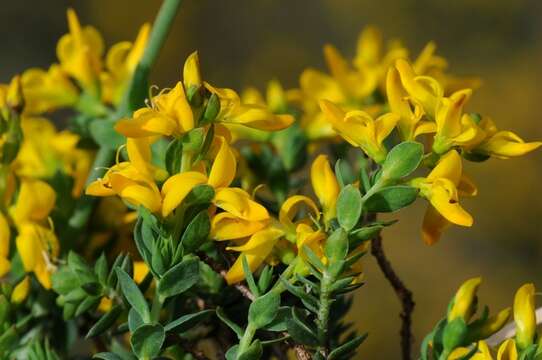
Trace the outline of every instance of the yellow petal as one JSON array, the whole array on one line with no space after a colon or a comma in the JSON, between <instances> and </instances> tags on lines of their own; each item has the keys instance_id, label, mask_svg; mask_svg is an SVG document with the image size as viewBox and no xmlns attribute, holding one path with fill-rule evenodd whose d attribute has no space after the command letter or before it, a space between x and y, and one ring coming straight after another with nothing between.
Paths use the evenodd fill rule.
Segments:
<instances>
[{"instance_id":1,"label":"yellow petal","mask_svg":"<svg viewBox=\"0 0 542 360\"><path fill-rule=\"evenodd\" d=\"M326 222L330 220L336 216L336 203L339 192L340 191L338 183L329 163L327 156L323 155L319 155L313 162L311 168L311 180L313 189L323 208Z\"/></svg>"},{"instance_id":2,"label":"yellow petal","mask_svg":"<svg viewBox=\"0 0 542 360\"><path fill-rule=\"evenodd\" d=\"M542 142L526 142L513 132L507 131L499 131L483 143L478 150L489 155L505 159L511 157L521 156L535 150L541 146L542 146Z\"/></svg>"},{"instance_id":3,"label":"yellow petal","mask_svg":"<svg viewBox=\"0 0 542 360\"><path fill-rule=\"evenodd\" d=\"M135 261L134 264L134 277L133 275L134 281L138 284L139 284L143 281L150 270L146 263L142 261Z\"/></svg>"},{"instance_id":4,"label":"yellow petal","mask_svg":"<svg viewBox=\"0 0 542 360\"><path fill-rule=\"evenodd\" d=\"M112 173L110 176L111 186L118 195L130 204L137 206L141 205L153 212L158 212L161 207L161 197L158 189L154 186L149 186L149 184L137 182L119 173Z\"/></svg>"},{"instance_id":5,"label":"yellow petal","mask_svg":"<svg viewBox=\"0 0 542 360\"><path fill-rule=\"evenodd\" d=\"M174 118L167 115L151 109L144 108L139 110L134 113L134 117L131 119L122 119L117 122L115 126L115 130L127 137L136 138L153 136L154 135L164 135L169 136L177 132L177 125Z\"/></svg>"},{"instance_id":6,"label":"yellow petal","mask_svg":"<svg viewBox=\"0 0 542 360\"><path fill-rule=\"evenodd\" d=\"M457 136L462 132L461 117L464 106L473 92L469 89L464 89L453 94L448 98L442 98L437 106L435 118L437 125L437 135L447 139L451 139Z\"/></svg>"},{"instance_id":7,"label":"yellow petal","mask_svg":"<svg viewBox=\"0 0 542 360\"><path fill-rule=\"evenodd\" d=\"M462 172L462 164L461 157L456 150L452 150L441 157L439 161L435 167L427 177L428 181L434 181L440 178L444 178L449 180L456 185L458 184L461 178Z\"/></svg>"},{"instance_id":8,"label":"yellow petal","mask_svg":"<svg viewBox=\"0 0 542 360\"><path fill-rule=\"evenodd\" d=\"M199 61L199 57L197 51L196 51L189 55L184 64L183 73L183 81L184 85L187 89L193 86L198 86L196 87L202 86L203 83L200 71Z\"/></svg>"},{"instance_id":9,"label":"yellow petal","mask_svg":"<svg viewBox=\"0 0 542 360\"><path fill-rule=\"evenodd\" d=\"M40 221L46 219L54 206L56 198L56 194L52 187L46 183L40 180L28 179L24 179L22 182L16 204L12 211L12 215L15 221L19 223L30 220L35 221Z\"/></svg>"},{"instance_id":10,"label":"yellow petal","mask_svg":"<svg viewBox=\"0 0 542 360\"><path fill-rule=\"evenodd\" d=\"M422 230L422 237L424 241L427 245L432 245L436 243L440 238L445 229L450 226L451 223L445 218L431 205L429 205L425 213L423 221Z\"/></svg>"},{"instance_id":11,"label":"yellow petal","mask_svg":"<svg viewBox=\"0 0 542 360\"><path fill-rule=\"evenodd\" d=\"M375 65L380 61L382 49L382 45L383 41L381 32L377 28L373 26L366 26L360 34L358 38L356 56L354 60L355 65L359 68L363 67L367 65Z\"/></svg>"},{"instance_id":12,"label":"yellow petal","mask_svg":"<svg viewBox=\"0 0 542 360\"><path fill-rule=\"evenodd\" d=\"M506 308L495 315L489 318L481 323L475 323L470 326L469 330L473 335L473 337L480 338L484 339L489 337L497 332L507 323L512 311L512 308Z\"/></svg>"},{"instance_id":13,"label":"yellow petal","mask_svg":"<svg viewBox=\"0 0 542 360\"><path fill-rule=\"evenodd\" d=\"M476 277L478 278L473 278L466 281L462 284L456 293L454 297L452 306L448 314L448 321L450 322L457 318L461 318L467 322L473 314L475 306L474 300L476 296L477 290L481 283L481 277Z\"/></svg>"},{"instance_id":14,"label":"yellow petal","mask_svg":"<svg viewBox=\"0 0 542 360\"><path fill-rule=\"evenodd\" d=\"M439 100L442 96L443 92L442 87L434 79L426 77L417 77L409 63L406 60L398 59L395 66L400 75L403 86L412 97L421 103L424 109L430 116L434 117L436 112L436 108Z\"/></svg>"},{"instance_id":15,"label":"yellow petal","mask_svg":"<svg viewBox=\"0 0 542 360\"><path fill-rule=\"evenodd\" d=\"M287 101L285 92L283 88L280 83L276 80L271 80L268 84L266 94L267 104L270 109L274 112L284 112L287 105Z\"/></svg>"},{"instance_id":16,"label":"yellow petal","mask_svg":"<svg viewBox=\"0 0 542 360\"><path fill-rule=\"evenodd\" d=\"M265 101L260 91L253 87L248 87L242 92L241 97L242 102L246 104L254 104L262 106L266 105Z\"/></svg>"},{"instance_id":17,"label":"yellow petal","mask_svg":"<svg viewBox=\"0 0 542 360\"><path fill-rule=\"evenodd\" d=\"M211 222L211 237L216 240L221 241L226 240L239 239L250 236L256 232L263 229L268 223L268 221L251 221L242 219L228 212L223 212L214 216Z\"/></svg>"},{"instance_id":18,"label":"yellow petal","mask_svg":"<svg viewBox=\"0 0 542 360\"><path fill-rule=\"evenodd\" d=\"M9 254L9 250L11 234L10 228L7 220L4 214L0 213L0 258L6 258Z\"/></svg>"},{"instance_id":19,"label":"yellow petal","mask_svg":"<svg viewBox=\"0 0 542 360\"><path fill-rule=\"evenodd\" d=\"M218 207L242 219L253 221L260 221L268 219L269 215L265 207L252 200L249 194L245 190L238 188L221 188L216 191L213 203Z\"/></svg>"},{"instance_id":20,"label":"yellow petal","mask_svg":"<svg viewBox=\"0 0 542 360\"><path fill-rule=\"evenodd\" d=\"M376 139L378 145L381 145L383 142L393 130L400 118L397 114L392 113L388 113L383 115L376 119L375 123Z\"/></svg>"},{"instance_id":21,"label":"yellow petal","mask_svg":"<svg viewBox=\"0 0 542 360\"><path fill-rule=\"evenodd\" d=\"M505 341L504 341L499 348L497 355L497 360L517 360L518 358L518 352L516 348L516 345L513 339L509 339Z\"/></svg>"},{"instance_id":22,"label":"yellow petal","mask_svg":"<svg viewBox=\"0 0 542 360\"><path fill-rule=\"evenodd\" d=\"M295 227L294 221L297 216L300 212L301 206L305 205L314 218L318 220L320 216L320 212L318 208L315 203L311 199L306 196L300 195L295 195L288 198L283 204L279 212L279 221L286 227L288 231L295 232Z\"/></svg>"},{"instance_id":23,"label":"yellow petal","mask_svg":"<svg viewBox=\"0 0 542 360\"><path fill-rule=\"evenodd\" d=\"M193 113L185 93L185 91L182 83L178 82L174 88L155 97L153 101L156 106L158 112L165 114L175 120L177 125L176 134L181 135L194 128L195 123Z\"/></svg>"},{"instance_id":24,"label":"yellow petal","mask_svg":"<svg viewBox=\"0 0 542 360\"><path fill-rule=\"evenodd\" d=\"M7 274L10 270L11 268L11 264L8 258L0 257L0 277L2 277Z\"/></svg>"},{"instance_id":25,"label":"yellow petal","mask_svg":"<svg viewBox=\"0 0 542 360\"><path fill-rule=\"evenodd\" d=\"M449 221L457 225L469 227L473 225L473 217L459 205L457 195L457 190L454 184L449 180L443 178L439 178L433 184L429 200L434 207Z\"/></svg>"},{"instance_id":26,"label":"yellow petal","mask_svg":"<svg viewBox=\"0 0 542 360\"><path fill-rule=\"evenodd\" d=\"M514 319L516 326L516 338L517 344L521 349L525 349L532 343L536 334L536 326L537 328L535 309L535 302L534 298L535 294L535 289L534 284L528 283L519 288L515 295L514 302Z\"/></svg>"},{"instance_id":27,"label":"yellow petal","mask_svg":"<svg viewBox=\"0 0 542 360\"><path fill-rule=\"evenodd\" d=\"M235 177L237 164L236 163L235 155L229 145L223 137L217 137L220 144L218 152L214 160L209 176L208 184L214 188L225 187L229 186Z\"/></svg>"},{"instance_id":28,"label":"yellow petal","mask_svg":"<svg viewBox=\"0 0 542 360\"><path fill-rule=\"evenodd\" d=\"M17 304L21 303L25 300L28 295L30 288L30 280L28 276L25 276L22 281L17 284L14 289L11 295L11 302Z\"/></svg>"},{"instance_id":29,"label":"yellow petal","mask_svg":"<svg viewBox=\"0 0 542 360\"><path fill-rule=\"evenodd\" d=\"M191 190L196 186L207 182L207 178L202 173L190 171L178 174L171 177L163 184L161 192L163 197L162 212L162 216L166 217L174 210L178 207Z\"/></svg>"},{"instance_id":30,"label":"yellow petal","mask_svg":"<svg viewBox=\"0 0 542 360\"><path fill-rule=\"evenodd\" d=\"M338 83L332 77L313 69L305 69L300 76L300 85L302 90L317 101L324 99L335 102L342 102L345 100L345 96Z\"/></svg>"},{"instance_id":31,"label":"yellow petal","mask_svg":"<svg viewBox=\"0 0 542 360\"><path fill-rule=\"evenodd\" d=\"M245 256L251 271L255 271L270 254L277 241L283 236L283 232L280 230L272 227L260 231L251 236L251 238L243 245L236 247L229 247L228 250L241 251L242 253L226 274L226 279L229 285L230 284L238 282L244 279L244 274L242 262L242 257Z\"/></svg>"}]
</instances>

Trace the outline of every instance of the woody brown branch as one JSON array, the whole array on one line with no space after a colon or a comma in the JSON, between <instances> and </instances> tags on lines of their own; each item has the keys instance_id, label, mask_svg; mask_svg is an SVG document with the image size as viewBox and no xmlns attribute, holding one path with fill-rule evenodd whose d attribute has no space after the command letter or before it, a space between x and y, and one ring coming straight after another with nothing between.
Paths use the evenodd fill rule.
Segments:
<instances>
[{"instance_id":1,"label":"woody brown branch","mask_svg":"<svg viewBox=\"0 0 542 360\"><path fill-rule=\"evenodd\" d=\"M411 329L412 323L412 314L414 310L415 304L412 293L405 285L394 270L384 251L382 243L382 238L380 235L372 240L371 249L371 253L376 259L379 266L385 277L391 285L400 301L402 306L402 311L400 315L402 322L400 333L401 339L401 351L403 360L410 360L412 355L413 334Z\"/></svg>"}]
</instances>

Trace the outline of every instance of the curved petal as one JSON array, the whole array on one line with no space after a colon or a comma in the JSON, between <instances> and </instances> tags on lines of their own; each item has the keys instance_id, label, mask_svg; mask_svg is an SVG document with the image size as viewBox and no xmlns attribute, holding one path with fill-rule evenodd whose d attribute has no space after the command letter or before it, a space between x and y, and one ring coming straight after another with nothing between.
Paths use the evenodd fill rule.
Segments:
<instances>
[{"instance_id":1,"label":"curved petal","mask_svg":"<svg viewBox=\"0 0 542 360\"><path fill-rule=\"evenodd\" d=\"M461 157L456 150L451 150L447 153L441 157L439 161L435 167L427 177L427 180L434 181L440 178L444 178L450 180L456 185L458 184L461 178L462 172L462 164Z\"/></svg>"},{"instance_id":2,"label":"curved petal","mask_svg":"<svg viewBox=\"0 0 542 360\"><path fill-rule=\"evenodd\" d=\"M200 71L199 60L198 52L196 51L189 55L184 64L183 71L183 81L184 85L187 89L193 86L199 87L203 84L201 75Z\"/></svg>"},{"instance_id":3,"label":"curved petal","mask_svg":"<svg viewBox=\"0 0 542 360\"><path fill-rule=\"evenodd\" d=\"M143 108L135 112L132 119L120 119L115 125L115 130L127 137L136 138L153 136L154 135L164 135L169 136L175 133L177 129L177 125L174 119L164 114L152 109Z\"/></svg>"},{"instance_id":4,"label":"curved petal","mask_svg":"<svg viewBox=\"0 0 542 360\"><path fill-rule=\"evenodd\" d=\"M457 201L457 191L454 184L450 181L445 179L439 179L432 185L431 194L429 200L434 207L449 221L454 224L469 227L473 225L473 217L461 207Z\"/></svg>"},{"instance_id":5,"label":"curved petal","mask_svg":"<svg viewBox=\"0 0 542 360\"><path fill-rule=\"evenodd\" d=\"M221 212L213 217L211 221L211 238L220 241L244 238L250 236L266 227L269 222L265 220L261 221L251 221L239 218L232 214L227 212Z\"/></svg>"},{"instance_id":6,"label":"curved petal","mask_svg":"<svg viewBox=\"0 0 542 360\"><path fill-rule=\"evenodd\" d=\"M288 198L283 204L279 212L279 221L286 227L289 232L295 232L295 225L293 221L300 211L300 207L304 204L317 220L318 220L320 216L320 212L313 200L306 196L300 195L295 195Z\"/></svg>"},{"instance_id":7,"label":"curved petal","mask_svg":"<svg viewBox=\"0 0 542 360\"><path fill-rule=\"evenodd\" d=\"M215 158L209 174L208 184L214 188L226 187L230 185L234 178L236 173L236 169L237 165L235 156L229 145L223 137L218 137L220 144L218 152Z\"/></svg>"},{"instance_id":8,"label":"curved petal","mask_svg":"<svg viewBox=\"0 0 542 360\"><path fill-rule=\"evenodd\" d=\"M190 171L178 174L171 177L163 184L161 192L163 198L162 209L162 216L166 217L176 208L177 208L192 189L196 186L207 182L207 178L202 173Z\"/></svg>"},{"instance_id":9,"label":"curved petal","mask_svg":"<svg viewBox=\"0 0 542 360\"><path fill-rule=\"evenodd\" d=\"M442 216L432 205L429 204L424 216L422 228L422 238L424 242L428 245L432 245L436 243L440 238L445 230L452 224Z\"/></svg>"},{"instance_id":10,"label":"curved petal","mask_svg":"<svg viewBox=\"0 0 542 360\"><path fill-rule=\"evenodd\" d=\"M116 193L122 198L133 205L141 205L153 212L158 212L161 207L161 198L160 194L156 188L143 183L143 184L137 182L118 173L112 173L110 176L111 186Z\"/></svg>"},{"instance_id":11,"label":"curved petal","mask_svg":"<svg viewBox=\"0 0 542 360\"><path fill-rule=\"evenodd\" d=\"M300 76L300 85L302 90L315 100L319 101L324 99L335 102L344 102L345 96L337 81L330 76L314 69L305 69Z\"/></svg>"},{"instance_id":12,"label":"curved petal","mask_svg":"<svg viewBox=\"0 0 542 360\"><path fill-rule=\"evenodd\" d=\"M323 155L319 155L313 162L311 168L311 180L313 189L323 208L326 221L330 220L336 216L336 203L339 192L340 191L338 183L329 163L327 156Z\"/></svg>"},{"instance_id":13,"label":"curved petal","mask_svg":"<svg viewBox=\"0 0 542 360\"><path fill-rule=\"evenodd\" d=\"M542 142L524 142L519 136L512 132L508 131L499 131L481 145L479 149L483 152L496 157L505 159L510 157L521 156L535 150L541 146L542 146Z\"/></svg>"},{"instance_id":14,"label":"curved petal","mask_svg":"<svg viewBox=\"0 0 542 360\"><path fill-rule=\"evenodd\" d=\"M46 183L40 180L28 179L23 179L20 189L16 204L12 210L12 215L15 221L19 223L26 221L40 221L46 219L53 208L56 200L56 194L52 187Z\"/></svg>"},{"instance_id":15,"label":"curved petal","mask_svg":"<svg viewBox=\"0 0 542 360\"><path fill-rule=\"evenodd\" d=\"M4 214L0 213L0 258L7 258L9 254L10 241L11 235L11 231L8 223L6 218Z\"/></svg>"},{"instance_id":16,"label":"curved petal","mask_svg":"<svg viewBox=\"0 0 542 360\"><path fill-rule=\"evenodd\" d=\"M537 324L535 310L535 301L534 299L536 290L533 283L527 283L518 289L515 295L514 302L514 319L516 326L516 340L521 349L526 348L533 343L536 333Z\"/></svg>"},{"instance_id":17,"label":"curved petal","mask_svg":"<svg viewBox=\"0 0 542 360\"><path fill-rule=\"evenodd\" d=\"M221 188L216 191L214 200L213 201L216 206L242 219L253 221L259 221L268 219L269 215L265 207L252 200L249 194L244 190L240 188Z\"/></svg>"},{"instance_id":18,"label":"curved petal","mask_svg":"<svg viewBox=\"0 0 542 360\"><path fill-rule=\"evenodd\" d=\"M497 356L497 360L517 360L518 358L518 353L514 339L506 339L500 346L498 350Z\"/></svg>"}]
</instances>

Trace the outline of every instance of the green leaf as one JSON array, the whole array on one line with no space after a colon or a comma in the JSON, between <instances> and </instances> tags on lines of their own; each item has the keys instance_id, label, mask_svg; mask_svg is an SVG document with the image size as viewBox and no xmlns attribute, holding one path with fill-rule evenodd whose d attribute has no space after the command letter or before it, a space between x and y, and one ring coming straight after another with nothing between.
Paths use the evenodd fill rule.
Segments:
<instances>
[{"instance_id":1,"label":"green leaf","mask_svg":"<svg viewBox=\"0 0 542 360\"><path fill-rule=\"evenodd\" d=\"M262 346L258 338L252 342L252 343L245 351L237 356L237 360L260 360L263 352Z\"/></svg>"},{"instance_id":2,"label":"green leaf","mask_svg":"<svg viewBox=\"0 0 542 360\"><path fill-rule=\"evenodd\" d=\"M287 331L287 321L290 317L291 311L290 307L279 307L276 314L274 318L270 323L262 328L268 331L279 332Z\"/></svg>"},{"instance_id":3,"label":"green leaf","mask_svg":"<svg viewBox=\"0 0 542 360\"><path fill-rule=\"evenodd\" d=\"M337 207L337 218L339 223L345 230L350 231L358 222L361 214L362 206L361 194L357 188L350 184L344 187L339 194L336 207Z\"/></svg>"},{"instance_id":4,"label":"green leaf","mask_svg":"<svg viewBox=\"0 0 542 360\"><path fill-rule=\"evenodd\" d=\"M406 141L395 146L388 154L382 166L382 178L389 180L398 180L407 176L417 169L423 157L424 153L423 145L420 143L412 141Z\"/></svg>"},{"instance_id":5,"label":"green leaf","mask_svg":"<svg viewBox=\"0 0 542 360\"><path fill-rule=\"evenodd\" d=\"M0 295L0 327L1 329L9 313L9 310L10 306L9 302L6 298L4 294Z\"/></svg>"},{"instance_id":6,"label":"green leaf","mask_svg":"<svg viewBox=\"0 0 542 360\"><path fill-rule=\"evenodd\" d=\"M404 185L397 186L393 186L384 188L375 193L365 202L364 206L368 212L383 213L396 211L413 203L416 199L418 192L416 188Z\"/></svg>"},{"instance_id":7,"label":"green leaf","mask_svg":"<svg viewBox=\"0 0 542 360\"><path fill-rule=\"evenodd\" d=\"M368 335L366 332L365 334L358 336L334 349L330 352L327 358L329 360L335 360L340 358L345 355L353 353L364 341Z\"/></svg>"},{"instance_id":8,"label":"green leaf","mask_svg":"<svg viewBox=\"0 0 542 360\"><path fill-rule=\"evenodd\" d=\"M151 318L150 317L150 313L147 302L138 287L129 275L125 271L120 268L116 268L117 277L121 286L123 294L128 302L138 313L141 317L145 323L149 323Z\"/></svg>"},{"instance_id":9,"label":"green leaf","mask_svg":"<svg viewBox=\"0 0 542 360\"><path fill-rule=\"evenodd\" d=\"M298 343L310 346L317 346L319 342L314 333L315 333L314 328L307 324L301 317L296 308L292 307L292 312L291 310L292 317L287 320L287 326L288 332L293 339Z\"/></svg>"},{"instance_id":10,"label":"green leaf","mask_svg":"<svg viewBox=\"0 0 542 360\"><path fill-rule=\"evenodd\" d=\"M91 135L94 140L100 147L104 147L110 149L117 149L125 143L125 137L116 131L114 128L117 119L94 119L89 125L89 130Z\"/></svg>"},{"instance_id":11,"label":"green leaf","mask_svg":"<svg viewBox=\"0 0 542 360\"><path fill-rule=\"evenodd\" d=\"M271 284L271 282L273 275L273 267L266 265L262 270L260 273L258 280L258 286L260 293L265 293Z\"/></svg>"},{"instance_id":12,"label":"green leaf","mask_svg":"<svg viewBox=\"0 0 542 360\"><path fill-rule=\"evenodd\" d=\"M270 292L266 294L255 299L250 306L249 309L248 319L250 324L251 324L257 329L261 328L271 323L277 314L280 304L280 295L275 292Z\"/></svg>"},{"instance_id":13,"label":"green leaf","mask_svg":"<svg viewBox=\"0 0 542 360\"><path fill-rule=\"evenodd\" d=\"M130 339L131 345L134 352L139 358L147 359L151 359L159 355L165 339L165 332L163 327L159 324L144 324L135 330Z\"/></svg>"},{"instance_id":14,"label":"green leaf","mask_svg":"<svg viewBox=\"0 0 542 360\"><path fill-rule=\"evenodd\" d=\"M348 253L349 247L349 243L347 234L343 228L338 228L329 236L325 243L325 253L328 258L332 261L337 261L345 259Z\"/></svg>"},{"instance_id":15,"label":"green leaf","mask_svg":"<svg viewBox=\"0 0 542 360\"><path fill-rule=\"evenodd\" d=\"M240 345L235 345L231 347L230 347L226 353L225 356L226 360L236 360L237 358L237 353L239 346Z\"/></svg>"},{"instance_id":16,"label":"green leaf","mask_svg":"<svg viewBox=\"0 0 542 360\"><path fill-rule=\"evenodd\" d=\"M181 239L181 243L184 249L185 253L192 253L198 249L201 245L201 244L207 240L209 235L211 226L210 223L208 212L207 210L201 210L192 220L187 227L183 234Z\"/></svg>"},{"instance_id":17,"label":"green leaf","mask_svg":"<svg viewBox=\"0 0 542 360\"><path fill-rule=\"evenodd\" d=\"M116 354L111 352L102 352L100 353L94 354L93 357L94 359L109 360L123 360L123 358Z\"/></svg>"},{"instance_id":18,"label":"green leaf","mask_svg":"<svg viewBox=\"0 0 542 360\"><path fill-rule=\"evenodd\" d=\"M66 266L67 267L61 267L59 271L54 272L52 275L52 287L54 291L60 294L64 295L81 286L78 278L76 274L70 268Z\"/></svg>"},{"instance_id":19,"label":"green leaf","mask_svg":"<svg viewBox=\"0 0 542 360\"><path fill-rule=\"evenodd\" d=\"M183 144L180 138L176 138L169 143L166 152L165 157L165 161L166 169L171 176L176 174L180 172L182 159Z\"/></svg>"},{"instance_id":20,"label":"green leaf","mask_svg":"<svg viewBox=\"0 0 542 360\"><path fill-rule=\"evenodd\" d=\"M241 253L242 266L246 281L249 286L250 290L255 297L259 297L259 290L256 284L252 273L245 255Z\"/></svg>"},{"instance_id":21,"label":"green leaf","mask_svg":"<svg viewBox=\"0 0 542 360\"><path fill-rule=\"evenodd\" d=\"M349 246L353 249L357 248L361 244L366 241L372 240L373 239L380 234L381 231L384 226L382 225L370 225L355 230L351 232L349 237L350 241Z\"/></svg>"},{"instance_id":22,"label":"green leaf","mask_svg":"<svg viewBox=\"0 0 542 360\"><path fill-rule=\"evenodd\" d=\"M93 282L97 282L97 278L94 273L92 269L82 257L76 253L72 251L68 255L68 266L75 274L78 278L81 285L82 284Z\"/></svg>"},{"instance_id":23,"label":"green leaf","mask_svg":"<svg viewBox=\"0 0 542 360\"><path fill-rule=\"evenodd\" d=\"M180 294L191 288L199 279L199 263L197 259L187 259L168 270L160 280L158 286L158 293L163 299Z\"/></svg>"},{"instance_id":24,"label":"green leaf","mask_svg":"<svg viewBox=\"0 0 542 360\"><path fill-rule=\"evenodd\" d=\"M86 335L86 339L102 334L111 327L122 313L123 310L121 305L115 305L111 310L104 314L91 328Z\"/></svg>"},{"instance_id":25,"label":"green leaf","mask_svg":"<svg viewBox=\"0 0 542 360\"><path fill-rule=\"evenodd\" d=\"M239 340L243 337L244 331L241 327L234 322L227 316L222 308L218 307L216 309L216 314L219 319L231 329L235 332Z\"/></svg>"},{"instance_id":26,"label":"green leaf","mask_svg":"<svg viewBox=\"0 0 542 360\"><path fill-rule=\"evenodd\" d=\"M191 190L187 196L183 201L183 203L187 208L193 206L198 205L202 205L207 204L211 202L215 195L215 192L212 186L207 185L203 184L195 187Z\"/></svg>"},{"instance_id":27,"label":"green leaf","mask_svg":"<svg viewBox=\"0 0 542 360\"><path fill-rule=\"evenodd\" d=\"M107 260L104 253L103 252L96 262L94 266L94 271L97 276L99 281L103 286L107 286L107 279L109 272L107 262Z\"/></svg>"},{"instance_id":28,"label":"green leaf","mask_svg":"<svg viewBox=\"0 0 542 360\"><path fill-rule=\"evenodd\" d=\"M99 305L101 298L100 296L89 296L84 299L77 307L75 314L75 316L79 316L84 313L90 310L95 308Z\"/></svg>"},{"instance_id":29,"label":"green leaf","mask_svg":"<svg viewBox=\"0 0 542 360\"><path fill-rule=\"evenodd\" d=\"M169 332L170 331L178 333L184 332L190 329L200 322L208 318L210 314L215 313L215 310L211 309L207 309L196 313L184 315L173 321L169 323L165 326L165 331Z\"/></svg>"},{"instance_id":30,"label":"green leaf","mask_svg":"<svg viewBox=\"0 0 542 360\"><path fill-rule=\"evenodd\" d=\"M138 313L134 308L131 308L128 313L128 329L132 332L133 332L138 328L144 324L144 322L140 315Z\"/></svg>"}]
</instances>

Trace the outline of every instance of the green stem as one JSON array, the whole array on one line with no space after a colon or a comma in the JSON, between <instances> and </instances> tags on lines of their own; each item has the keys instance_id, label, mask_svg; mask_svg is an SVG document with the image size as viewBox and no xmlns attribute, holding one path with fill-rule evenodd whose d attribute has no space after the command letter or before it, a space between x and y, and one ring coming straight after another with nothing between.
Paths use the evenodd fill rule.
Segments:
<instances>
[{"instance_id":1,"label":"green stem","mask_svg":"<svg viewBox=\"0 0 542 360\"><path fill-rule=\"evenodd\" d=\"M157 284L155 293L153 299L151 309L151 321L154 323L158 323L160 318L160 312L162 308L164 301L158 292L158 286Z\"/></svg>"},{"instance_id":2,"label":"green stem","mask_svg":"<svg viewBox=\"0 0 542 360\"><path fill-rule=\"evenodd\" d=\"M239 346L237 353L237 359L239 359L239 355L243 354L249 347L251 344L257 328L253 327L249 322L248 324L243 335L243 336L240 341Z\"/></svg>"},{"instance_id":3,"label":"green stem","mask_svg":"<svg viewBox=\"0 0 542 360\"><path fill-rule=\"evenodd\" d=\"M126 91L121 104L114 115L116 119L129 115L136 109L144 103L145 95L139 95L146 93L148 75L152 66L155 62L168 34L180 5L182 0L165 0L162 5L159 11L149 38L148 44ZM75 207L75 211L70 219L66 236L63 238L70 240L78 235L87 223L93 209L95 202L95 198L83 195L78 201ZM98 178L103 174L104 169L109 167L113 163L115 154L115 149L102 147L98 151L91 171L86 182L86 187Z\"/></svg>"},{"instance_id":4,"label":"green stem","mask_svg":"<svg viewBox=\"0 0 542 360\"><path fill-rule=\"evenodd\" d=\"M318 350L325 359L327 357L328 347L328 343L329 317L331 302L331 293L330 288L334 281L333 277L329 273L326 269L323 274L321 285L319 301L320 305L318 310L317 319L317 325L318 327L317 332L319 343Z\"/></svg>"}]
</instances>

